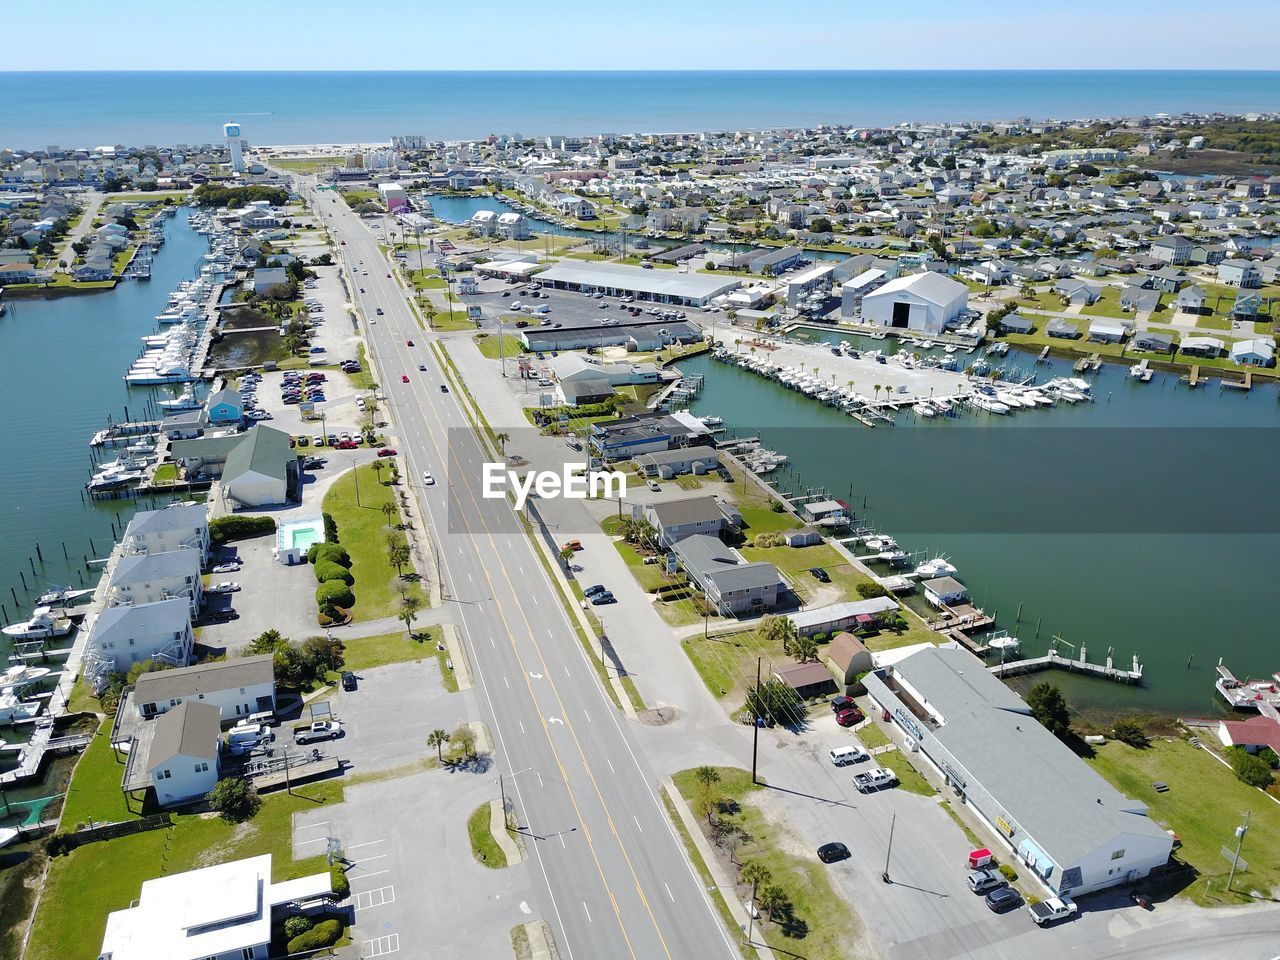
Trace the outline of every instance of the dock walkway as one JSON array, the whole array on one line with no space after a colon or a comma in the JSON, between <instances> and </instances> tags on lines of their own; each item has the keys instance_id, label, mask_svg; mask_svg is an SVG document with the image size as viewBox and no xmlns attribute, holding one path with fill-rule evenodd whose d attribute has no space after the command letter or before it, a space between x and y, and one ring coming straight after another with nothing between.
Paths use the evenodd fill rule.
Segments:
<instances>
[{"instance_id":1,"label":"dock walkway","mask_svg":"<svg viewBox=\"0 0 1280 960\"><path fill-rule=\"evenodd\" d=\"M999 678L1029 674L1049 669L1060 669L1118 682L1137 685L1141 683L1142 667L1135 654L1131 670L1114 667L1112 656L1108 655L1106 663L1102 665L1087 662L1083 648L1077 658L1067 658L1051 649L1045 656L992 665L988 669Z\"/></svg>"}]
</instances>

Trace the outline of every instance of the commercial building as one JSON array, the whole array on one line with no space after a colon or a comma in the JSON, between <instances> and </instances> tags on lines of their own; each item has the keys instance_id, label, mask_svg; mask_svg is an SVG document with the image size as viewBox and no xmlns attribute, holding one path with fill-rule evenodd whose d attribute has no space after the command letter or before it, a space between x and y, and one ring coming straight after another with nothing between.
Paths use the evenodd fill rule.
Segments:
<instances>
[{"instance_id":1,"label":"commercial building","mask_svg":"<svg viewBox=\"0 0 1280 960\"><path fill-rule=\"evenodd\" d=\"M1053 893L1076 896L1122 884L1132 884L1168 862L1173 837L1148 818L1145 804L1122 795L1031 716L1030 708L973 656L959 647L927 648L863 677L870 697L906 734L908 748L922 754L943 775L950 790L992 828L1029 872Z\"/></svg>"},{"instance_id":2,"label":"commercial building","mask_svg":"<svg viewBox=\"0 0 1280 960\"><path fill-rule=\"evenodd\" d=\"M608 461L631 459L640 454L662 451L674 448L708 444L712 437L711 429L687 412L678 411L670 414L644 414L597 422L590 427L589 442L593 453Z\"/></svg>"},{"instance_id":3,"label":"commercial building","mask_svg":"<svg viewBox=\"0 0 1280 960\"><path fill-rule=\"evenodd\" d=\"M289 446L289 436L281 431L259 425L250 430L227 454L220 482L222 496L236 505L249 508L286 503L290 498L291 491L296 491L300 482L300 473L297 457Z\"/></svg>"},{"instance_id":4,"label":"commercial building","mask_svg":"<svg viewBox=\"0 0 1280 960\"><path fill-rule=\"evenodd\" d=\"M657 477L669 479L685 473L702 474L719 466L718 454L711 447L699 446L690 448L680 448L639 455L634 458L635 466L647 477Z\"/></svg>"},{"instance_id":5,"label":"commercial building","mask_svg":"<svg viewBox=\"0 0 1280 960\"><path fill-rule=\"evenodd\" d=\"M328 871L279 883L272 882L272 855L264 855L149 880L142 884L139 898L130 908L109 914L99 960L267 960L273 925L287 916L322 909L332 901L332 888Z\"/></svg>"},{"instance_id":6,"label":"commercial building","mask_svg":"<svg viewBox=\"0 0 1280 960\"><path fill-rule=\"evenodd\" d=\"M651 269L615 263L563 261L553 265L539 275L538 279L544 284L558 288L592 293L601 292L611 295L626 295L657 302L701 307L713 299L739 287L741 282L738 278L696 273L683 273L673 269Z\"/></svg>"},{"instance_id":7,"label":"commercial building","mask_svg":"<svg viewBox=\"0 0 1280 960\"><path fill-rule=\"evenodd\" d=\"M532 327L519 331L520 340L528 351L543 352L622 346L632 352L657 350L676 342L691 343L703 340L703 331L692 321L665 321L661 319L636 319L613 325L600 324L554 327L550 326Z\"/></svg>"},{"instance_id":8,"label":"commercial building","mask_svg":"<svg viewBox=\"0 0 1280 960\"><path fill-rule=\"evenodd\" d=\"M384 204L388 213L394 214L398 212L409 210L409 203L406 192L401 184L393 182L384 182L377 185L378 193Z\"/></svg>"},{"instance_id":9,"label":"commercial building","mask_svg":"<svg viewBox=\"0 0 1280 960\"><path fill-rule=\"evenodd\" d=\"M903 329L936 335L958 319L967 307L968 288L964 284L933 272L927 272L897 278L864 295L861 302L862 318L864 322L888 328Z\"/></svg>"}]
</instances>

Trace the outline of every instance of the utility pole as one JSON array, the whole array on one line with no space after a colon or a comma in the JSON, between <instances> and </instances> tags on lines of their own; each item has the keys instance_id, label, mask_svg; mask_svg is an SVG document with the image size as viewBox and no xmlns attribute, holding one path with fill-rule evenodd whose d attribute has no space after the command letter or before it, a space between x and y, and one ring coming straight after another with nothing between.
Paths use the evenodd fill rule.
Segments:
<instances>
[{"instance_id":1,"label":"utility pole","mask_svg":"<svg viewBox=\"0 0 1280 960\"><path fill-rule=\"evenodd\" d=\"M896 822L896 810L891 820L891 825L886 855L885 867L882 876L882 881L886 884L892 884L889 873L889 867L894 829Z\"/></svg>"},{"instance_id":2,"label":"utility pole","mask_svg":"<svg viewBox=\"0 0 1280 960\"><path fill-rule=\"evenodd\" d=\"M758 738L760 723L760 679L762 663L762 656L757 656L757 672L754 701L752 767L752 785L758 784Z\"/></svg>"},{"instance_id":3,"label":"utility pole","mask_svg":"<svg viewBox=\"0 0 1280 960\"><path fill-rule=\"evenodd\" d=\"M758 881L753 881L751 897L749 903L748 917L749 921L746 941L749 946L753 946L753 932L755 915L757 914L756 901Z\"/></svg>"},{"instance_id":4,"label":"utility pole","mask_svg":"<svg viewBox=\"0 0 1280 960\"><path fill-rule=\"evenodd\" d=\"M1236 828L1235 833L1237 840L1237 844L1227 885L1227 891L1231 890L1232 885L1239 860L1244 838L1249 828L1250 815L1251 811L1246 811L1244 817L1244 823Z\"/></svg>"}]
</instances>

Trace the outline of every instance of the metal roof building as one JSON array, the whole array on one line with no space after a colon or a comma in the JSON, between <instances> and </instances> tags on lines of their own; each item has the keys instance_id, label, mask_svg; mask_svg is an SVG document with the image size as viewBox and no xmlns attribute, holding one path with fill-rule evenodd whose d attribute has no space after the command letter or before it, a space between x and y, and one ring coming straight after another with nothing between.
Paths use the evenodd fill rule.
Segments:
<instances>
[{"instance_id":1,"label":"metal roof building","mask_svg":"<svg viewBox=\"0 0 1280 960\"><path fill-rule=\"evenodd\" d=\"M670 269L648 269L624 264L563 261L552 266L537 276L539 281L559 288L616 294L629 294L638 298L667 303L699 306L740 286L739 278L697 273L685 273Z\"/></svg>"}]
</instances>

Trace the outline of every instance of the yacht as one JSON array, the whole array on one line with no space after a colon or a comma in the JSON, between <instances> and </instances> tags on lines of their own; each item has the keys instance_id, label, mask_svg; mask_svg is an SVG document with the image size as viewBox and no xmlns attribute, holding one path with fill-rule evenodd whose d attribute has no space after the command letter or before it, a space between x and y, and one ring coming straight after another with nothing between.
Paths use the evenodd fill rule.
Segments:
<instances>
[{"instance_id":1,"label":"yacht","mask_svg":"<svg viewBox=\"0 0 1280 960\"><path fill-rule=\"evenodd\" d=\"M51 608L47 606L39 606L34 609L31 618L26 621L5 626L2 631L6 636L18 640L33 640L64 636L72 630L72 622L68 619L59 619L54 616Z\"/></svg>"},{"instance_id":2,"label":"yacht","mask_svg":"<svg viewBox=\"0 0 1280 960\"><path fill-rule=\"evenodd\" d=\"M1034 406L1034 402L1024 402L1020 396L1012 391L1008 390L999 390L996 394L996 399L1007 407L1013 409L1021 408L1025 406Z\"/></svg>"},{"instance_id":3,"label":"yacht","mask_svg":"<svg viewBox=\"0 0 1280 960\"><path fill-rule=\"evenodd\" d=\"M196 397L192 386L188 384L179 397L157 401L157 405L167 413L172 413L202 409L203 402Z\"/></svg>"},{"instance_id":4,"label":"yacht","mask_svg":"<svg viewBox=\"0 0 1280 960\"><path fill-rule=\"evenodd\" d=\"M52 672L50 668L21 665L12 667L0 674L0 694L8 694L17 695L22 689L38 682Z\"/></svg>"},{"instance_id":5,"label":"yacht","mask_svg":"<svg viewBox=\"0 0 1280 960\"><path fill-rule=\"evenodd\" d=\"M1009 413L1009 407L1003 403L997 400L983 394L973 394L970 398L970 403L976 407L991 413L1003 415Z\"/></svg>"},{"instance_id":6,"label":"yacht","mask_svg":"<svg viewBox=\"0 0 1280 960\"><path fill-rule=\"evenodd\" d=\"M23 701L11 694L0 694L0 725L7 725L34 718L40 711L42 704L38 701Z\"/></svg>"},{"instance_id":7,"label":"yacht","mask_svg":"<svg viewBox=\"0 0 1280 960\"><path fill-rule=\"evenodd\" d=\"M702 423L707 426L720 426L724 423L723 418L716 416L705 416L700 418Z\"/></svg>"},{"instance_id":8,"label":"yacht","mask_svg":"<svg viewBox=\"0 0 1280 960\"><path fill-rule=\"evenodd\" d=\"M912 407L913 411L919 416L927 418L932 418L937 414L937 410L927 401L922 400Z\"/></svg>"},{"instance_id":9,"label":"yacht","mask_svg":"<svg viewBox=\"0 0 1280 960\"><path fill-rule=\"evenodd\" d=\"M945 558L937 557L933 559L920 564L913 571L912 576L924 579L930 579L954 575L957 571L956 567L948 562Z\"/></svg>"},{"instance_id":10,"label":"yacht","mask_svg":"<svg viewBox=\"0 0 1280 960\"><path fill-rule=\"evenodd\" d=\"M58 586L50 589L38 597L36 601L36 606L60 606L73 603L81 597L90 595L93 591L88 589L75 590L68 586Z\"/></svg>"}]
</instances>

